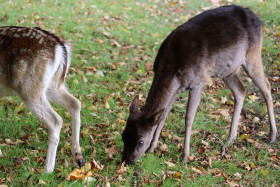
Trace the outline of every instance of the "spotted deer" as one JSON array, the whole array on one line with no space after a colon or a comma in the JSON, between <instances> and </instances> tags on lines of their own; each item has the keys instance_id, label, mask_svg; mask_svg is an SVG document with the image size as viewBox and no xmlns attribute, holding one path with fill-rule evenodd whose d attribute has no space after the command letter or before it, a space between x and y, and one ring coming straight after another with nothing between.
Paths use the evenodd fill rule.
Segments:
<instances>
[{"instance_id":1,"label":"spotted deer","mask_svg":"<svg viewBox=\"0 0 280 187\"><path fill-rule=\"evenodd\" d=\"M29 109L41 120L45 123L49 130L48 143L48 147L45 172L50 173L54 170L56 153L63 121L61 117L53 110L48 100L55 102L68 110L71 115L72 121L72 153L76 161L80 167L85 163L81 153L81 149L79 144L80 124L80 115L81 105L80 101L69 93L65 86L65 80L70 64L70 48L69 44L53 34L38 27L33 28L10 26L0 27L0 97L15 95L19 96Z\"/></svg>"},{"instance_id":2,"label":"spotted deer","mask_svg":"<svg viewBox=\"0 0 280 187\"><path fill-rule=\"evenodd\" d=\"M242 66L245 70L256 86L261 90L266 102L269 116L270 126L270 143L275 142L277 131L275 123L272 97L270 91L270 85L264 73L261 54L263 36L262 35L262 29L263 23L250 9L232 5L230 6L225 6L206 11L194 17L171 32L161 45L157 54L153 68L154 72L154 78L144 106L141 111L138 110L139 104L139 100L138 95L134 98L129 108L130 112L125 129L122 135L124 145L122 158L127 164L132 163L139 159L145 151L153 152L157 145L160 133L162 129L168 113L177 95L189 89L187 109L185 120L185 136L183 153L180 160L186 162L190 152L190 143L191 129L200 100L203 88L206 82L213 77L221 78L232 92L234 97L234 111L229 136L225 145L229 145L234 142L237 136L238 123L245 95L245 89L238 77L238 73Z\"/></svg>"}]
</instances>

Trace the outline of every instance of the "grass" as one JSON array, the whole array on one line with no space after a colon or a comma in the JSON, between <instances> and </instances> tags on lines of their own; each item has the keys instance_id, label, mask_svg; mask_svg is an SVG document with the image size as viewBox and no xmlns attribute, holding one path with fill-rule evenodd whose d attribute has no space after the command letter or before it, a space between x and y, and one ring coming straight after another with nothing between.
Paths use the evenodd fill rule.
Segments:
<instances>
[{"instance_id":1,"label":"grass","mask_svg":"<svg viewBox=\"0 0 280 187\"><path fill-rule=\"evenodd\" d=\"M154 154L145 154L137 164L127 167L125 172L119 176L116 172L116 168L120 166L122 143L121 136L128 114L128 106L134 95L141 94L145 99L153 77L152 65L158 49L163 39L175 28L191 17L213 6L210 2L202 0L194 1L186 1L181 4L177 1L147 1L113 0L107 1L97 0L93 2L81 0L53 1L18 0L1 2L2 17L0 25L38 26L55 33L71 42L72 48L72 64L67 80L67 85L71 93L81 100L82 104L81 118L82 122L80 139L84 157L88 161L92 158L104 165L104 169L95 171L91 186L106 185L105 176L110 184L116 186L125 186L138 185L154 186L158 185L167 186L208 186L227 185L235 183L245 186L264 186L279 185L280 165L273 158L280 155L279 140L273 145L266 144L268 134L261 134L262 130L268 122L267 113L262 113L264 102L259 91L247 78L243 79L249 94L255 94L261 98L254 103L247 96L240 122L238 140L228 149L226 159L221 159L219 153L221 145L225 141L229 131L230 119L220 113L232 113L232 95L219 80L214 80L214 85L205 87L203 97L193 127L195 133L191 138L191 152L195 157L194 161L187 165L180 163L179 158L181 154L184 132L184 117L187 98L187 93L182 94L174 104L160 138L161 143L167 145L168 151L162 151L158 148ZM56 169L52 175L42 175L40 171L44 168L47 145L47 128L26 108L21 108L19 99L12 97L0 98L0 147L4 155L0 159L0 184L11 186L21 186L25 185L36 186L85 186L81 181L66 181L65 177L76 167L66 144L70 144L71 130L71 121L68 113L56 104L54 107L64 120L57 156ZM235 2L249 7L256 12L265 23L265 35L263 53L264 64L269 77L279 77L279 40L280 4L279 0L249 1ZM280 101L279 82L271 80L274 101ZM279 129L280 108L278 103L275 108L277 127ZM5 139L10 139L17 144L12 146L5 143ZM246 139L240 140L243 134L250 134L249 138L251 142ZM106 149L114 150L111 157L107 154ZM175 167L168 167L167 162L175 163ZM224 104L220 103L224 96L228 101ZM252 122L255 117L259 117L260 121ZM203 145L202 140L208 142L209 146ZM212 160L211 168L208 160ZM265 133L269 130L267 126Z\"/></svg>"}]
</instances>

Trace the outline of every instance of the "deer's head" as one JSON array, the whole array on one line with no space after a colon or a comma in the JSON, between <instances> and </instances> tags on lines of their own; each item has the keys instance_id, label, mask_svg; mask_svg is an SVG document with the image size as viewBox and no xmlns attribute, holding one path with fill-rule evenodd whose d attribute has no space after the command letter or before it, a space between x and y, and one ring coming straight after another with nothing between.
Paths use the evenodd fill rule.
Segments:
<instances>
[{"instance_id":1,"label":"deer's head","mask_svg":"<svg viewBox=\"0 0 280 187\"><path fill-rule=\"evenodd\" d=\"M138 160L149 147L151 142L152 141L154 132L156 128L164 110L164 109L160 110L149 116L146 116L145 113L141 112L138 110L139 104L139 96L136 96L133 100L129 108L130 112L125 129L122 135L122 138L124 143L124 147L122 155L122 161L124 161L128 164L130 164Z\"/></svg>"}]
</instances>

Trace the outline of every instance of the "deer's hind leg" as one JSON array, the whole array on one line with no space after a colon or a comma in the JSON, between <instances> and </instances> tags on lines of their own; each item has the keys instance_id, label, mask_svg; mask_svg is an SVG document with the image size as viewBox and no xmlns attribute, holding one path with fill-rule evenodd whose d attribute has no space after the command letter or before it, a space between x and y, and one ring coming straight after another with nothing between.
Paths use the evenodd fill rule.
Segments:
<instances>
[{"instance_id":1,"label":"deer's hind leg","mask_svg":"<svg viewBox=\"0 0 280 187\"><path fill-rule=\"evenodd\" d=\"M60 132L62 125L63 121L62 119L53 109L45 96L45 94L43 91L39 92L38 91L34 91L31 95L29 91L28 93L24 94L21 93L20 95L22 99L29 109L41 120L45 123L48 128L49 132L48 141L48 148L46 160L46 165L45 172L48 173L52 173L54 169L57 149L60 137ZM28 90L31 91L33 90Z\"/></svg>"},{"instance_id":2,"label":"deer's hind leg","mask_svg":"<svg viewBox=\"0 0 280 187\"><path fill-rule=\"evenodd\" d=\"M57 88L53 86L54 87L49 87L47 93L47 97L52 101L56 103L64 108L68 110L68 111L71 115L72 125L72 154L80 168L81 167L85 164L85 161L83 157L81 152L81 148L79 143L80 127L81 119L80 121L80 116L81 104L79 100L69 93L65 87L63 85L58 91Z\"/></svg>"},{"instance_id":3,"label":"deer's hind leg","mask_svg":"<svg viewBox=\"0 0 280 187\"><path fill-rule=\"evenodd\" d=\"M242 83L239 79L236 74L232 74L228 76L223 78L224 81L228 88L232 91L234 98L234 111L231 124L230 133L227 141L227 145L231 144L232 143L236 140L237 134L238 125L239 121L240 115L242 108L245 96L246 90Z\"/></svg>"},{"instance_id":4,"label":"deer's hind leg","mask_svg":"<svg viewBox=\"0 0 280 187\"><path fill-rule=\"evenodd\" d=\"M196 87L189 90L188 102L187 106L187 110L185 120L185 133L184 148L183 153L180 159L181 161L186 162L188 161L187 158L189 156L190 152L190 141L192 125L194 121L195 115L200 102L202 90L203 88L203 84L200 84L196 86Z\"/></svg>"},{"instance_id":5,"label":"deer's hind leg","mask_svg":"<svg viewBox=\"0 0 280 187\"><path fill-rule=\"evenodd\" d=\"M261 90L262 94L263 95L266 102L268 112L269 116L270 128L270 143L274 143L276 138L277 132L274 115L273 106L273 102L270 89L271 89L270 85L264 73L264 68L262 63L261 52L261 44L256 46L255 46L250 49L249 50L246 56L246 60L247 60L244 66L245 69L247 73L251 78L255 85Z\"/></svg>"}]
</instances>

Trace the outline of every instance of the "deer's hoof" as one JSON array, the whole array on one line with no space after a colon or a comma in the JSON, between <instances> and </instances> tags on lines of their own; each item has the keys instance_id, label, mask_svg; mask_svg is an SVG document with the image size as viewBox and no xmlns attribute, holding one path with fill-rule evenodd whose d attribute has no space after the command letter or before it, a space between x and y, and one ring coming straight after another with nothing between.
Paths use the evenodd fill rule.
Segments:
<instances>
[{"instance_id":1,"label":"deer's hoof","mask_svg":"<svg viewBox=\"0 0 280 187\"><path fill-rule=\"evenodd\" d=\"M277 134L277 132L275 133L270 133L270 139L268 143L271 144L275 143L276 138Z\"/></svg>"},{"instance_id":2,"label":"deer's hoof","mask_svg":"<svg viewBox=\"0 0 280 187\"><path fill-rule=\"evenodd\" d=\"M85 161L82 155L80 154L82 153L75 153L75 160L80 168L84 166L85 165Z\"/></svg>"},{"instance_id":3,"label":"deer's hoof","mask_svg":"<svg viewBox=\"0 0 280 187\"><path fill-rule=\"evenodd\" d=\"M187 156L183 154L182 156L181 154L180 161L181 162L183 162L181 163L187 164L188 162Z\"/></svg>"},{"instance_id":4,"label":"deer's hoof","mask_svg":"<svg viewBox=\"0 0 280 187\"><path fill-rule=\"evenodd\" d=\"M275 139L271 139L271 141L270 139L268 143L271 144L275 143Z\"/></svg>"},{"instance_id":5,"label":"deer's hoof","mask_svg":"<svg viewBox=\"0 0 280 187\"><path fill-rule=\"evenodd\" d=\"M226 146L224 144L221 148L221 157L225 157L226 151Z\"/></svg>"}]
</instances>

